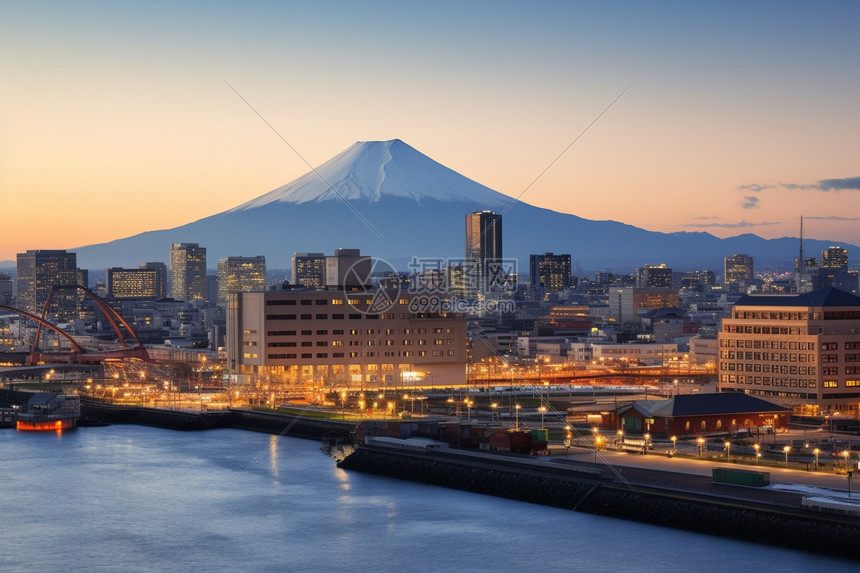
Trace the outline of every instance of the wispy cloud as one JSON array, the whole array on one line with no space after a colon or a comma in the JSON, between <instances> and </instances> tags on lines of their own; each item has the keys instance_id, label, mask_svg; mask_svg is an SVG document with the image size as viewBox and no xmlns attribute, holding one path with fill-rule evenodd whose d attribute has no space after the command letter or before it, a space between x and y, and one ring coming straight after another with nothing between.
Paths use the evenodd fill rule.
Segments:
<instances>
[{"instance_id":1,"label":"wispy cloud","mask_svg":"<svg viewBox=\"0 0 860 573\"><path fill-rule=\"evenodd\" d=\"M820 180L817 187L824 191L828 191L833 190L837 191L846 190L860 190L860 177L849 177L851 178L835 179L830 179Z\"/></svg>"},{"instance_id":2,"label":"wispy cloud","mask_svg":"<svg viewBox=\"0 0 860 573\"><path fill-rule=\"evenodd\" d=\"M744 200L741 204L742 208L747 209L754 209L759 207L759 198L755 196L744 196Z\"/></svg>"},{"instance_id":3,"label":"wispy cloud","mask_svg":"<svg viewBox=\"0 0 860 573\"><path fill-rule=\"evenodd\" d=\"M821 220L844 221L860 221L860 217L853 217L831 216L806 216L805 219L812 220Z\"/></svg>"},{"instance_id":4,"label":"wispy cloud","mask_svg":"<svg viewBox=\"0 0 860 573\"><path fill-rule=\"evenodd\" d=\"M722 223L718 222L706 223L688 223L682 226L690 228L725 228L732 229L753 227L778 225L782 223L778 221L774 222L769 222L765 221L761 222L748 222L744 220L732 223L728 222Z\"/></svg>"},{"instance_id":5,"label":"wispy cloud","mask_svg":"<svg viewBox=\"0 0 860 573\"><path fill-rule=\"evenodd\" d=\"M715 216L696 216L698 217L693 217L693 220L697 221L716 220L720 218L716 216Z\"/></svg>"},{"instance_id":6,"label":"wispy cloud","mask_svg":"<svg viewBox=\"0 0 860 573\"><path fill-rule=\"evenodd\" d=\"M751 191L757 193L761 192L761 191L774 188L775 186L771 184L757 184L753 183L755 184L750 184L738 186L737 189L742 190Z\"/></svg>"},{"instance_id":7,"label":"wispy cloud","mask_svg":"<svg viewBox=\"0 0 860 573\"><path fill-rule=\"evenodd\" d=\"M814 183L779 183L778 185L753 183L739 186L736 189L750 191L757 193L769 189L775 189L779 187L788 190L808 190L828 192L831 191L845 191L860 190L860 176L856 177L842 178L820 180Z\"/></svg>"}]
</instances>

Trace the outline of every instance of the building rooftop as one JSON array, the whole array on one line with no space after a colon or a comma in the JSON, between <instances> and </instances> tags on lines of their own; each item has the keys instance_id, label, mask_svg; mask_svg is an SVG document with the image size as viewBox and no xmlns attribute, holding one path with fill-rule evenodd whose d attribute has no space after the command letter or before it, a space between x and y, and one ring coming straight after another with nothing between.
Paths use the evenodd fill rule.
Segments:
<instances>
[{"instance_id":1,"label":"building rooftop","mask_svg":"<svg viewBox=\"0 0 860 573\"><path fill-rule=\"evenodd\" d=\"M745 295L736 302L736 306L774 306L797 307L860 307L860 297L834 287L830 287L798 295Z\"/></svg>"},{"instance_id":2,"label":"building rooftop","mask_svg":"<svg viewBox=\"0 0 860 573\"><path fill-rule=\"evenodd\" d=\"M724 392L726 393L678 395L672 398L664 400L635 401L632 407L647 417L670 417L767 412L776 412L789 411L789 409L756 397L738 392Z\"/></svg>"},{"instance_id":3,"label":"building rooftop","mask_svg":"<svg viewBox=\"0 0 860 573\"><path fill-rule=\"evenodd\" d=\"M32 396L28 401L28 406L47 405L59 394L50 392L40 392L32 395Z\"/></svg>"}]
</instances>

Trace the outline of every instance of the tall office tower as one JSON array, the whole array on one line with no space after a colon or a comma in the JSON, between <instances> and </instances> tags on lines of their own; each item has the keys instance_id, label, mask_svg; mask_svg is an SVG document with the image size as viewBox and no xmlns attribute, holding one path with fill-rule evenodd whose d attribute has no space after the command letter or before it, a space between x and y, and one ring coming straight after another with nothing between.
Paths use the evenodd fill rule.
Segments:
<instances>
[{"instance_id":1,"label":"tall office tower","mask_svg":"<svg viewBox=\"0 0 860 573\"><path fill-rule=\"evenodd\" d=\"M546 253L541 255L533 254L529 256L530 284L533 289L540 288L548 292L555 292L570 288L571 284L571 254L556 255L552 253Z\"/></svg>"},{"instance_id":2,"label":"tall office tower","mask_svg":"<svg viewBox=\"0 0 860 573\"><path fill-rule=\"evenodd\" d=\"M164 297L159 292L159 269L146 269L142 268L128 269L115 267L106 269L105 281L107 298L123 300L136 299L146 299L153 300Z\"/></svg>"},{"instance_id":3,"label":"tall office tower","mask_svg":"<svg viewBox=\"0 0 860 573\"><path fill-rule=\"evenodd\" d=\"M737 254L724 259L724 278L723 283L726 285L739 284L740 282L754 278L754 257L744 254Z\"/></svg>"},{"instance_id":4,"label":"tall office tower","mask_svg":"<svg viewBox=\"0 0 860 573\"><path fill-rule=\"evenodd\" d=\"M139 269L154 270L157 272L157 294L156 298L164 298L168 296L167 281L167 276L168 276L166 263L161 262L144 262L139 265Z\"/></svg>"},{"instance_id":5,"label":"tall office tower","mask_svg":"<svg viewBox=\"0 0 860 573\"><path fill-rule=\"evenodd\" d=\"M492 211L487 210L466 214L466 241L465 245L466 273L466 290L471 297L494 290L493 271L494 264L500 264L503 256L502 251L502 217Z\"/></svg>"},{"instance_id":6,"label":"tall office tower","mask_svg":"<svg viewBox=\"0 0 860 573\"><path fill-rule=\"evenodd\" d=\"M76 253L63 250L29 250L24 253L17 254L17 295L18 307L31 313L41 315L44 306L52 287L59 285L78 285L78 274L76 266ZM54 316L58 322L69 322L78 317L78 293L70 288L55 293L48 313Z\"/></svg>"},{"instance_id":7,"label":"tall office tower","mask_svg":"<svg viewBox=\"0 0 860 573\"><path fill-rule=\"evenodd\" d=\"M292 258L291 279L292 286L302 286L310 288L320 288L325 285L326 275L326 256L322 253L294 253Z\"/></svg>"},{"instance_id":8,"label":"tall office tower","mask_svg":"<svg viewBox=\"0 0 860 573\"><path fill-rule=\"evenodd\" d=\"M326 256L325 287L330 290L337 289L362 290L371 287L371 257L360 254L360 249L341 249L335 249L335 256Z\"/></svg>"},{"instance_id":9,"label":"tall office tower","mask_svg":"<svg viewBox=\"0 0 860 573\"><path fill-rule=\"evenodd\" d=\"M669 268L664 264L658 265L645 265L637 269L637 287L642 288L668 288L672 286L673 282L673 273L671 268Z\"/></svg>"},{"instance_id":10,"label":"tall office tower","mask_svg":"<svg viewBox=\"0 0 860 573\"><path fill-rule=\"evenodd\" d=\"M254 257L229 257L219 260L217 275L218 292L217 301L219 305L226 305L228 294L232 292L253 291L266 290L266 264L264 255Z\"/></svg>"},{"instance_id":11,"label":"tall office tower","mask_svg":"<svg viewBox=\"0 0 860 573\"><path fill-rule=\"evenodd\" d=\"M821 266L824 268L843 268L848 266L848 253L847 249L837 246L832 246L821 252Z\"/></svg>"},{"instance_id":12,"label":"tall office tower","mask_svg":"<svg viewBox=\"0 0 860 573\"><path fill-rule=\"evenodd\" d=\"M170 253L171 297L177 300L190 301L207 301L206 252L206 247L200 247L197 243L172 243Z\"/></svg>"}]
</instances>

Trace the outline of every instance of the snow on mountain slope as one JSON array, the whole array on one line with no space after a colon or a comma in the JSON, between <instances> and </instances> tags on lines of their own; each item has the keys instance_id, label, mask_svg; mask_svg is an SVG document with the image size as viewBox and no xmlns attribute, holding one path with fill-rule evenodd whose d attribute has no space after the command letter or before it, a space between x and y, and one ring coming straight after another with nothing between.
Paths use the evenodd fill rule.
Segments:
<instances>
[{"instance_id":1,"label":"snow on mountain slope","mask_svg":"<svg viewBox=\"0 0 860 573\"><path fill-rule=\"evenodd\" d=\"M362 200L372 203L387 197L408 198L420 204L427 199L442 201L464 201L484 205L489 209L504 209L513 199L480 184L440 164L398 139L386 141L357 142L333 158L289 183L228 211L233 212L255 209L273 203L293 203L297 204L341 199Z\"/></svg>"}]
</instances>

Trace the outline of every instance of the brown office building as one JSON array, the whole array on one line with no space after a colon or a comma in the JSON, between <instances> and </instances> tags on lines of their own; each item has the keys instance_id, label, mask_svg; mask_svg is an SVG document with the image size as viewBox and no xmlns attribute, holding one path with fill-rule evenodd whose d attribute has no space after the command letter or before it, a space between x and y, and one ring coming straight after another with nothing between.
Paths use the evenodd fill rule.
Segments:
<instances>
[{"instance_id":1,"label":"brown office building","mask_svg":"<svg viewBox=\"0 0 860 573\"><path fill-rule=\"evenodd\" d=\"M731 317L723 320L719 340L719 382L722 391L741 391L792 407L796 413L811 416L835 414L858 416L860 401L860 297L834 288L828 288L798 295L742 296L733 307Z\"/></svg>"},{"instance_id":2,"label":"brown office building","mask_svg":"<svg viewBox=\"0 0 860 573\"><path fill-rule=\"evenodd\" d=\"M268 291L234 293L229 296L227 310L227 337L228 367L239 383L270 384L273 388L390 389L464 384L466 371L466 321L462 315L421 312L410 309L412 295L373 291L346 294L332 291Z\"/></svg>"}]
</instances>

